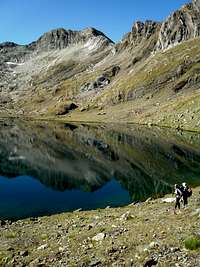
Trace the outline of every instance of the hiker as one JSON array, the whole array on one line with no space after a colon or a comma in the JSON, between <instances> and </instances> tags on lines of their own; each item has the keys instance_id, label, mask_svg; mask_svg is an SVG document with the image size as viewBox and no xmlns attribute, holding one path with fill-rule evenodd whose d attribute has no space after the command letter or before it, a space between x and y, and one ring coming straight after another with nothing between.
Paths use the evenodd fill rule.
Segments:
<instances>
[{"instance_id":1,"label":"hiker","mask_svg":"<svg viewBox=\"0 0 200 267\"><path fill-rule=\"evenodd\" d=\"M182 193L178 185L176 183L174 187L175 191L174 190L175 198L175 207L174 212L176 215L176 209L178 208L180 211L180 202L182 195Z\"/></svg>"},{"instance_id":2,"label":"hiker","mask_svg":"<svg viewBox=\"0 0 200 267\"><path fill-rule=\"evenodd\" d=\"M188 203L188 196L189 198L192 194L192 189L188 187L188 185L184 182L183 184L182 182L181 191L182 191L183 203L184 207L187 207Z\"/></svg>"}]
</instances>

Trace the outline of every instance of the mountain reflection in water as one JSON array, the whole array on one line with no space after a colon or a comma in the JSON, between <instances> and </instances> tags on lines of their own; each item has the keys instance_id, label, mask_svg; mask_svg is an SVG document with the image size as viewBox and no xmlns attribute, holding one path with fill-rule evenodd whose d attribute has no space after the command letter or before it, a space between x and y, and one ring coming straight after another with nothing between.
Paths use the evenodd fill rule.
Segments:
<instances>
[{"instance_id":1,"label":"mountain reflection in water","mask_svg":"<svg viewBox=\"0 0 200 267\"><path fill-rule=\"evenodd\" d=\"M174 183L180 183L184 181L193 186L200 185L200 134L157 128L151 128L135 125L115 125L77 124L49 122L31 122L15 120L2 120L0 122L0 176L4 176L4 187L6 178L14 178L18 176L30 176L37 180L47 188L53 191L67 192L75 190L93 194L105 186L108 182L116 181L119 186L129 194L129 198L123 193L120 198L125 197L126 201L117 202L117 205L125 204L131 201L142 201L151 196L157 197L171 191ZM91 203L91 207L88 203L81 208L95 208L101 207L103 205ZM5 193L1 201L8 202ZM75 208L66 206L62 211ZM24 185L22 193L26 193L27 189ZM51 203L47 203L47 213ZM45 189L42 193L45 200ZM115 185L112 190L117 190ZM0 218L1 216L1 205L0 207ZM106 205L111 204L106 201ZM101 194L97 197L101 198Z\"/></svg>"}]
</instances>

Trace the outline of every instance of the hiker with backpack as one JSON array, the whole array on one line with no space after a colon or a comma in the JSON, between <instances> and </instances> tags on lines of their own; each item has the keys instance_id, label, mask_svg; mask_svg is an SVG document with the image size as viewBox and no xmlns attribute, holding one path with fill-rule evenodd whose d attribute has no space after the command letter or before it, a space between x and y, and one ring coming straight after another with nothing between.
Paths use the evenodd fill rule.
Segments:
<instances>
[{"instance_id":1,"label":"hiker with backpack","mask_svg":"<svg viewBox=\"0 0 200 267\"><path fill-rule=\"evenodd\" d=\"M184 182L183 184L182 182L181 189L180 187L182 194L183 200L183 204L185 208L187 207L188 203L188 199L192 194L192 189Z\"/></svg>"},{"instance_id":2,"label":"hiker with backpack","mask_svg":"<svg viewBox=\"0 0 200 267\"><path fill-rule=\"evenodd\" d=\"M177 184L175 184L174 188L175 192L174 190L175 198L175 205L174 212L176 215L176 209L178 208L180 211L180 201L182 197L182 192Z\"/></svg>"},{"instance_id":3,"label":"hiker with backpack","mask_svg":"<svg viewBox=\"0 0 200 267\"><path fill-rule=\"evenodd\" d=\"M178 208L180 211L180 201L183 200L184 209L185 208L186 208L188 204L188 199L192 194L192 190L185 182L180 185L182 186L180 186L176 184L175 184L174 188L175 192L174 190L175 198L175 205L174 212L176 215L176 209Z\"/></svg>"}]
</instances>

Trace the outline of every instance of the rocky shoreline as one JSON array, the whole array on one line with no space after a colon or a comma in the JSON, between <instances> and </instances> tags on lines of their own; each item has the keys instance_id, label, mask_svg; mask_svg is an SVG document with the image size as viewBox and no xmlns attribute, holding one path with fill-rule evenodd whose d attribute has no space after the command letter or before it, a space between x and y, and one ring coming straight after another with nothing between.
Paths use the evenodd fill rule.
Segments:
<instances>
[{"instance_id":1,"label":"rocky shoreline","mask_svg":"<svg viewBox=\"0 0 200 267\"><path fill-rule=\"evenodd\" d=\"M19 220L15 222L9 222L1 221L0 228L1 232L0 239L0 266L107 266L165 266L196 267L200 265L199 249L193 250L189 250L185 248L185 241L189 238L193 237L199 240L200 236L199 228L200 224L199 220L200 214L199 206L200 202L199 187L194 189L194 193L190 200L190 206L186 209L181 209L180 213L174 215L172 203L163 203L161 199L152 200L150 199L143 203L134 205L134 203L126 207L101 209L90 211L78 211L44 217Z\"/></svg>"}]
</instances>

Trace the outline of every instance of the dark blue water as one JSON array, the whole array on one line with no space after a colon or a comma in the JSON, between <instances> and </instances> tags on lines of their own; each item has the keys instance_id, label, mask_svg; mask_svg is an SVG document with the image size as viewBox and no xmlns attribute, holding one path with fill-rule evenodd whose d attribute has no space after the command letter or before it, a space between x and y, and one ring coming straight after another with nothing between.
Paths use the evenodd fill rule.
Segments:
<instances>
[{"instance_id":1,"label":"dark blue water","mask_svg":"<svg viewBox=\"0 0 200 267\"><path fill-rule=\"evenodd\" d=\"M0 120L0 219L16 219L54 214L79 209L85 210L103 208L109 206L113 207L126 205L131 202L143 201L150 197L158 197L171 192L175 183L187 182L191 186L200 185L200 135L196 133L183 132L171 130L133 125L110 125L80 124L74 125L68 123L20 121L16 120Z\"/></svg>"},{"instance_id":2,"label":"dark blue water","mask_svg":"<svg viewBox=\"0 0 200 267\"><path fill-rule=\"evenodd\" d=\"M78 190L66 190L63 192L56 191L45 186L30 176L21 176L14 179L8 179L0 176L0 210L1 218L10 219L30 217L46 215L75 210L80 208L86 210L100 208L104 208L108 206L114 207L128 204L131 200L129 193L119 185L118 181L112 180L107 183L101 188L94 192L85 192Z\"/></svg>"}]
</instances>

